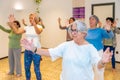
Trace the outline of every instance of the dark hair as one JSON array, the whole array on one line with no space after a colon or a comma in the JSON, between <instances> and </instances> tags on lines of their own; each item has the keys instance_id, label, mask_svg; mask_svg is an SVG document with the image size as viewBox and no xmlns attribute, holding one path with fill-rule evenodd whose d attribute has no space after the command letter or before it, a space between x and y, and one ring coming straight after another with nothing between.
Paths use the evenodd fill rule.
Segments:
<instances>
[{"instance_id":1,"label":"dark hair","mask_svg":"<svg viewBox=\"0 0 120 80\"><path fill-rule=\"evenodd\" d=\"M75 18L74 17L70 17L69 20L69 24L71 19L74 21L75 21Z\"/></svg>"},{"instance_id":2,"label":"dark hair","mask_svg":"<svg viewBox=\"0 0 120 80\"><path fill-rule=\"evenodd\" d=\"M111 17L107 17L106 20L110 20L113 24L114 23L114 19Z\"/></svg>"},{"instance_id":3,"label":"dark hair","mask_svg":"<svg viewBox=\"0 0 120 80\"><path fill-rule=\"evenodd\" d=\"M39 21L41 21L42 20L39 16Z\"/></svg>"},{"instance_id":4,"label":"dark hair","mask_svg":"<svg viewBox=\"0 0 120 80\"><path fill-rule=\"evenodd\" d=\"M69 21L71 18L74 22L75 20L75 18L74 17L70 17Z\"/></svg>"},{"instance_id":5,"label":"dark hair","mask_svg":"<svg viewBox=\"0 0 120 80\"><path fill-rule=\"evenodd\" d=\"M20 23L18 22L20 21L15 20L14 23L15 23L19 26L17 27L21 27Z\"/></svg>"}]
</instances>

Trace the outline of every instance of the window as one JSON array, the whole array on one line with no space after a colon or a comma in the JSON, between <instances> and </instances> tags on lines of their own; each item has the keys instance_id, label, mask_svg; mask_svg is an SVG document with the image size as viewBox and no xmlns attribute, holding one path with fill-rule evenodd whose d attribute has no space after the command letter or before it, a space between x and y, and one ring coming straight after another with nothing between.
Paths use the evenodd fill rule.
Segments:
<instances>
[{"instance_id":1,"label":"window","mask_svg":"<svg viewBox=\"0 0 120 80\"><path fill-rule=\"evenodd\" d=\"M73 9L73 17L77 19L81 18L85 18L85 7L76 7L74 8Z\"/></svg>"}]
</instances>

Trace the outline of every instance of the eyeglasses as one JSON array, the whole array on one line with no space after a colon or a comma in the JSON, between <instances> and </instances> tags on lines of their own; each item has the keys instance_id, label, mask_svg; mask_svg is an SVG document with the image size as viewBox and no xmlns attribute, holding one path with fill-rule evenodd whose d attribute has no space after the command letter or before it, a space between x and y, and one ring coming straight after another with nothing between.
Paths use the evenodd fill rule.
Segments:
<instances>
[{"instance_id":1,"label":"eyeglasses","mask_svg":"<svg viewBox=\"0 0 120 80\"><path fill-rule=\"evenodd\" d=\"M77 33L82 31L75 29L69 29L70 34L71 33L74 32Z\"/></svg>"}]
</instances>

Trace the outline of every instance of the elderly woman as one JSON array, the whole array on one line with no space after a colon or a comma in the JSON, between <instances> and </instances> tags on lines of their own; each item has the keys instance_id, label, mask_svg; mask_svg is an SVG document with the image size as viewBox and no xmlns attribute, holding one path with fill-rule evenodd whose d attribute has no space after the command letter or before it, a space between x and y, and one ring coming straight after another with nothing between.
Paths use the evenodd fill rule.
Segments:
<instances>
[{"instance_id":1,"label":"elderly woman","mask_svg":"<svg viewBox=\"0 0 120 80\"><path fill-rule=\"evenodd\" d=\"M16 76L19 77L22 75L21 60L21 50L20 41L22 36L23 35L14 33L12 29L7 29L1 25L0 24L0 29L5 32L9 34L8 39L9 37L9 42L8 47L9 45L8 54L9 69L10 69L8 73L8 75L14 75L16 71ZM17 30L21 28L21 26L19 22L20 21L15 20L14 22L13 20L13 23L16 27ZM8 26L12 26L11 25L8 21Z\"/></svg>"},{"instance_id":2,"label":"elderly woman","mask_svg":"<svg viewBox=\"0 0 120 80\"><path fill-rule=\"evenodd\" d=\"M112 54L112 53L109 52L109 48L108 47L104 53L102 58L99 57L98 52L94 47L93 45L88 43L85 39L87 27L86 26L83 22L77 21L74 22L74 23L70 25L69 31L72 36L73 40L71 41L65 42L54 48L47 49L43 49L34 47L32 40L30 41L26 40L28 39L23 39L21 42L23 47L24 46L27 50L30 50L36 53L37 54L51 57L51 58L53 61L59 58L60 57L62 57L62 71L61 75L60 80L94 80L94 75L92 65L96 65L98 69L105 67L105 64L109 62L111 58Z\"/></svg>"},{"instance_id":3,"label":"elderly woman","mask_svg":"<svg viewBox=\"0 0 120 80\"><path fill-rule=\"evenodd\" d=\"M93 44L95 48L96 48L99 53L99 56L102 57L103 51L103 46L104 48L103 43L103 39L107 38L108 39L112 38L114 35L112 31L111 32L111 27L108 25L105 26L105 29L99 28L98 29L97 25L99 22L99 18L95 15L91 15L89 19L90 28L88 30L87 34L86 39L89 43ZM98 69L94 66L95 76L95 80L104 80L104 69L100 70L96 70Z\"/></svg>"}]
</instances>

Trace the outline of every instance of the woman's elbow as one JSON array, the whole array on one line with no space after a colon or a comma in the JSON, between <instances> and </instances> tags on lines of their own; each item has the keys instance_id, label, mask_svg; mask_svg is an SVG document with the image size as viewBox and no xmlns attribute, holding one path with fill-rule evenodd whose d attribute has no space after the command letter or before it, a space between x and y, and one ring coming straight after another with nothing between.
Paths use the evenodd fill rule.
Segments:
<instances>
[{"instance_id":1,"label":"woman's elbow","mask_svg":"<svg viewBox=\"0 0 120 80\"><path fill-rule=\"evenodd\" d=\"M15 34L22 34L24 32L14 31Z\"/></svg>"},{"instance_id":2,"label":"woman's elbow","mask_svg":"<svg viewBox=\"0 0 120 80\"><path fill-rule=\"evenodd\" d=\"M16 32L14 33L16 34L20 34L22 33Z\"/></svg>"},{"instance_id":3,"label":"woman's elbow","mask_svg":"<svg viewBox=\"0 0 120 80\"><path fill-rule=\"evenodd\" d=\"M44 30L41 30L36 33L39 34Z\"/></svg>"}]
</instances>

